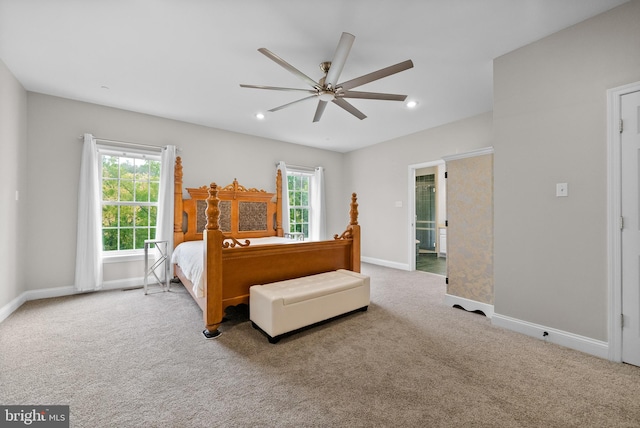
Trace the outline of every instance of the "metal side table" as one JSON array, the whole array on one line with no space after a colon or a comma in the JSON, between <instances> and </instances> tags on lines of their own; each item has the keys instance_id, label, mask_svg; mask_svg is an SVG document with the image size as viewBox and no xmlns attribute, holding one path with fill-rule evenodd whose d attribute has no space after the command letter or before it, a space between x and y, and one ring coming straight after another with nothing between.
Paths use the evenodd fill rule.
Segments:
<instances>
[{"instance_id":1,"label":"metal side table","mask_svg":"<svg viewBox=\"0 0 640 428\"><path fill-rule=\"evenodd\" d=\"M148 281L151 274L154 277L157 284L160 285L162 291L170 291L170 277L169 273L170 269L169 250L167 240L144 240L144 247L145 272L144 279L144 294L148 295ZM149 249L156 248L160 256L149 268ZM164 278L162 279L157 275L156 270L159 266L163 266L164 272Z\"/></svg>"},{"instance_id":2,"label":"metal side table","mask_svg":"<svg viewBox=\"0 0 640 428\"><path fill-rule=\"evenodd\" d=\"M302 232L284 232L284 237L301 241L304 241L304 233Z\"/></svg>"}]
</instances>

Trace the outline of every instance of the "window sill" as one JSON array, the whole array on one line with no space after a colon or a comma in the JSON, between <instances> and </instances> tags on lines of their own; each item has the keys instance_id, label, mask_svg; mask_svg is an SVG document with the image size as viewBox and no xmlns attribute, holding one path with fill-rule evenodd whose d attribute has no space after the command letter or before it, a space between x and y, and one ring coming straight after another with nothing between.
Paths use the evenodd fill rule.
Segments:
<instances>
[{"instance_id":1,"label":"window sill","mask_svg":"<svg viewBox=\"0 0 640 428\"><path fill-rule=\"evenodd\" d=\"M144 261L144 253L142 252L140 253L121 254L107 255L103 255L102 260L103 264L116 263L134 262L139 261Z\"/></svg>"}]
</instances>

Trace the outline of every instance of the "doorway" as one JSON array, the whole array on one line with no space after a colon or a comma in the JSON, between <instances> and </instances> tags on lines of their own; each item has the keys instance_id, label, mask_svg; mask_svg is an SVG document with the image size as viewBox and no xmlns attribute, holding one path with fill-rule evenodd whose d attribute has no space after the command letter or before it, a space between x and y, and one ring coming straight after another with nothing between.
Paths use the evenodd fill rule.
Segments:
<instances>
[{"instance_id":1,"label":"doorway","mask_svg":"<svg viewBox=\"0 0 640 428\"><path fill-rule=\"evenodd\" d=\"M444 161L434 161L421 164L411 165L409 169L410 191L409 200L410 226L410 244L411 270L418 270L446 276L446 185L444 179L444 173L445 165Z\"/></svg>"},{"instance_id":2,"label":"doorway","mask_svg":"<svg viewBox=\"0 0 640 428\"><path fill-rule=\"evenodd\" d=\"M435 181L435 174L416 175L416 237L417 251L421 254L428 254L436 252L436 224L437 216L436 212L437 192Z\"/></svg>"},{"instance_id":3,"label":"doorway","mask_svg":"<svg viewBox=\"0 0 640 428\"><path fill-rule=\"evenodd\" d=\"M640 232L640 183L640 114L640 82L608 91L609 175L609 263L610 267L609 288L609 360L640 365L640 288L638 284L640 280L640 265L638 257L640 253Z\"/></svg>"}]
</instances>

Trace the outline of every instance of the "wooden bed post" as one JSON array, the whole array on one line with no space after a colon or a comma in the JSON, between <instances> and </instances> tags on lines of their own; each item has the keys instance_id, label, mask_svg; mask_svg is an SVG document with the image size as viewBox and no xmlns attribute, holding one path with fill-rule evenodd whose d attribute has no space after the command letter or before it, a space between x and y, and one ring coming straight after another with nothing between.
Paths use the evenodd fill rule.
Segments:
<instances>
[{"instance_id":1,"label":"wooden bed post","mask_svg":"<svg viewBox=\"0 0 640 428\"><path fill-rule=\"evenodd\" d=\"M174 168L174 248L184 241L183 224L183 202L182 195L183 171L181 157L177 156Z\"/></svg>"},{"instance_id":2,"label":"wooden bed post","mask_svg":"<svg viewBox=\"0 0 640 428\"><path fill-rule=\"evenodd\" d=\"M352 258L351 262L353 272L361 272L361 245L360 226L358 223L358 210L357 195L356 193L352 193L350 208L350 220L349 229L351 229L352 241L353 248L352 249Z\"/></svg>"},{"instance_id":3,"label":"wooden bed post","mask_svg":"<svg viewBox=\"0 0 640 428\"><path fill-rule=\"evenodd\" d=\"M341 235L334 235L335 240L351 240L350 255L350 265L349 269L359 273L361 269L361 262L360 258L361 248L361 231L360 226L358 223L358 211L357 194L352 192L349 215L350 215L350 221L345 230Z\"/></svg>"},{"instance_id":4,"label":"wooden bed post","mask_svg":"<svg viewBox=\"0 0 640 428\"><path fill-rule=\"evenodd\" d=\"M202 333L208 338L217 338L221 333L218 328L223 319L222 292L222 248L224 237L219 225L220 210L219 209L218 188L215 183L211 183L208 193L206 214L207 218L207 223L203 232L205 269L203 273L207 285L205 290L206 308L204 312L204 320L206 328Z\"/></svg>"},{"instance_id":5,"label":"wooden bed post","mask_svg":"<svg viewBox=\"0 0 640 428\"><path fill-rule=\"evenodd\" d=\"M282 226L282 218L283 214L282 209L282 172L278 168L276 178L276 236L280 237L284 237L284 232Z\"/></svg>"}]
</instances>

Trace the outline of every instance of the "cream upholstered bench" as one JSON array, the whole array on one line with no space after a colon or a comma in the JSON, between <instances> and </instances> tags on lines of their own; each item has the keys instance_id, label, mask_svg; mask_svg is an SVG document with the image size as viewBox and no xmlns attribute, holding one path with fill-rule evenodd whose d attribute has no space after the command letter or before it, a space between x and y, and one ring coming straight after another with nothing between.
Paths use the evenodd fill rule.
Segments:
<instances>
[{"instance_id":1,"label":"cream upholstered bench","mask_svg":"<svg viewBox=\"0 0 640 428\"><path fill-rule=\"evenodd\" d=\"M368 276L346 270L338 270L264 285L257 285L250 287L250 299L249 303L250 317L253 327L261 330L266 333L271 343L276 343L283 335L326 320L358 310L366 311L370 302L370 280Z\"/></svg>"}]
</instances>

